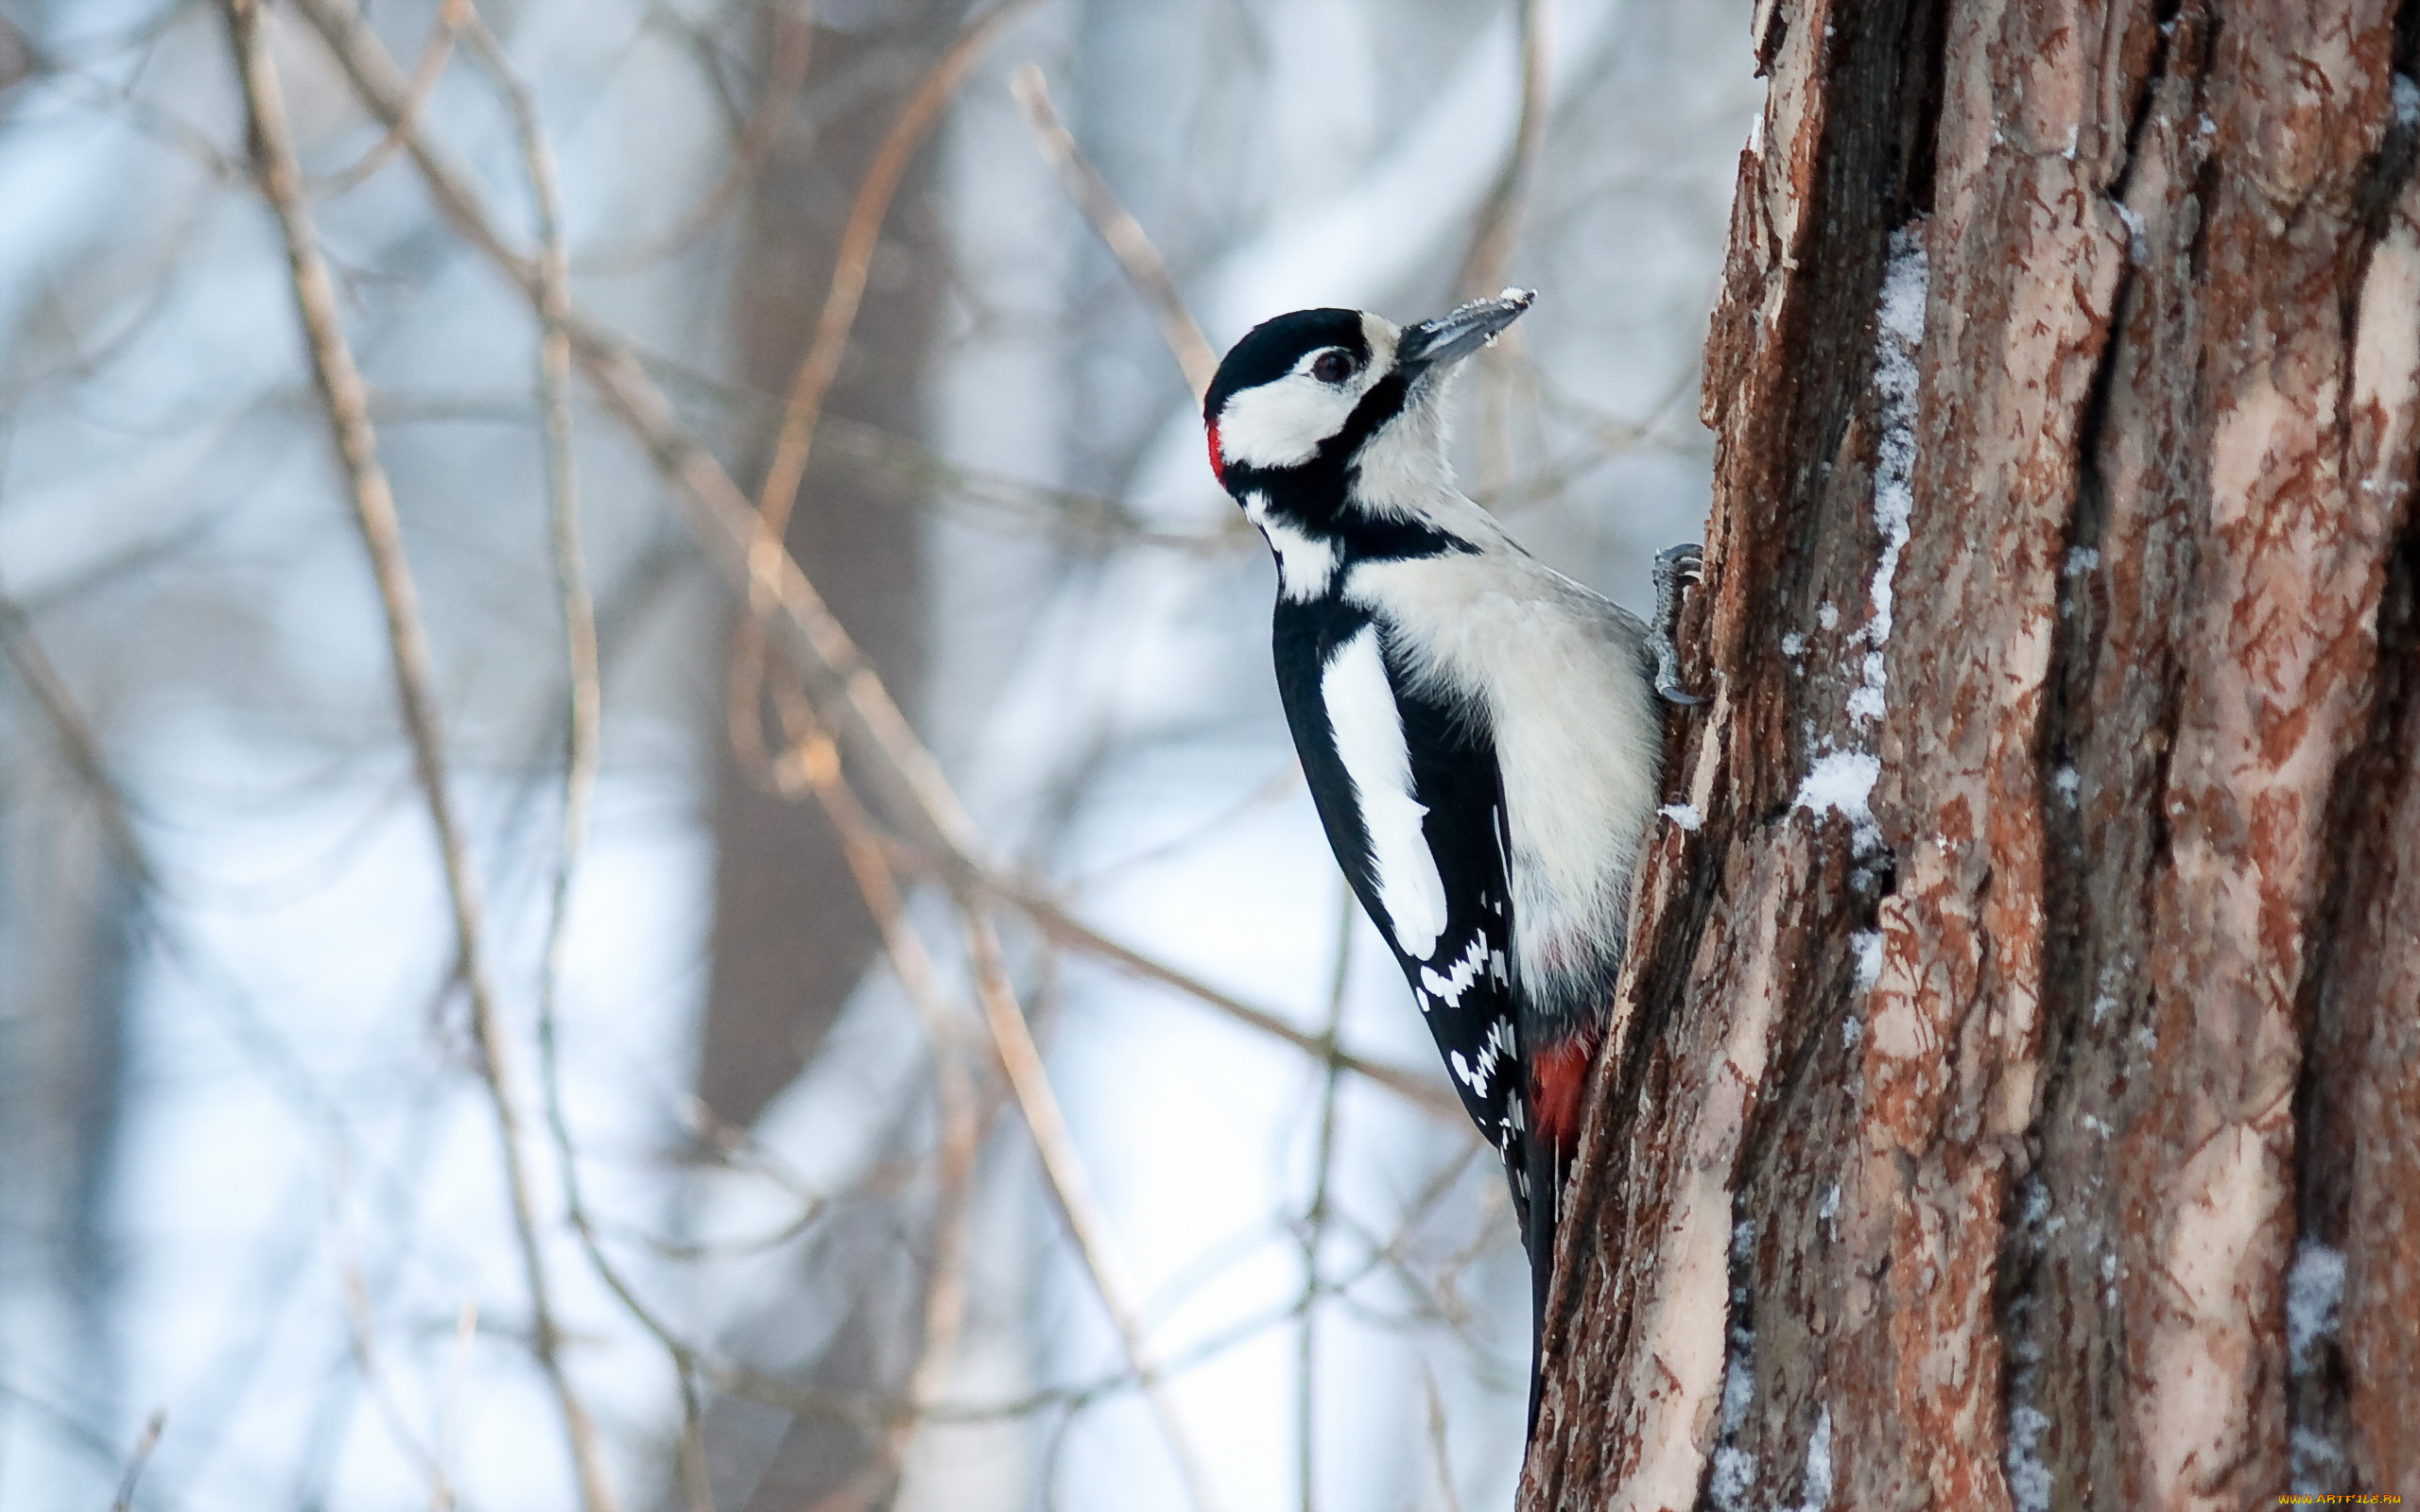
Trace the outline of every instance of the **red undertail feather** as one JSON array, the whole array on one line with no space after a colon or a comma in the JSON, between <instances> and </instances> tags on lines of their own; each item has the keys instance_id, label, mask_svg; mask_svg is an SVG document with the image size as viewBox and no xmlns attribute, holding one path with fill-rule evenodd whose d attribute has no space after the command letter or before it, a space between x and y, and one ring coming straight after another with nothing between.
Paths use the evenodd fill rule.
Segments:
<instances>
[{"instance_id":1,"label":"red undertail feather","mask_svg":"<svg viewBox=\"0 0 2420 1512\"><path fill-rule=\"evenodd\" d=\"M1580 1130L1580 1120L1588 1075L1601 1032L1591 1025L1536 1052L1530 1065L1530 1111L1537 1136L1567 1158L1576 1152Z\"/></svg>"},{"instance_id":2,"label":"red undertail feather","mask_svg":"<svg viewBox=\"0 0 2420 1512\"><path fill-rule=\"evenodd\" d=\"M1215 476L1223 487L1224 468L1218 423L1214 421L1209 422L1206 427L1208 456Z\"/></svg>"}]
</instances>

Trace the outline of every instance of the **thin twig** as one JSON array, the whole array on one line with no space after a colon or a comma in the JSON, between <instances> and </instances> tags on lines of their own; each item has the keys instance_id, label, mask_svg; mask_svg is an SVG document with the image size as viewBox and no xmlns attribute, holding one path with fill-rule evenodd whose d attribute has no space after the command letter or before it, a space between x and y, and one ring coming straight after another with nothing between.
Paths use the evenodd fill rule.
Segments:
<instances>
[{"instance_id":1,"label":"thin twig","mask_svg":"<svg viewBox=\"0 0 2420 1512\"><path fill-rule=\"evenodd\" d=\"M458 34L471 11L470 0L440 0L437 16L413 70L404 116L353 163L340 171L311 180L307 184L313 198L346 195L384 167L414 129L443 71Z\"/></svg>"},{"instance_id":2,"label":"thin twig","mask_svg":"<svg viewBox=\"0 0 2420 1512\"><path fill-rule=\"evenodd\" d=\"M700 201L665 232L633 245L583 254L579 261L581 272L619 274L642 271L677 253L726 213L759 174L780 134L791 103L804 83L812 55L814 0L805 0L797 8L772 5L770 53L758 100L745 126L725 174Z\"/></svg>"},{"instance_id":3,"label":"thin twig","mask_svg":"<svg viewBox=\"0 0 2420 1512\"><path fill-rule=\"evenodd\" d=\"M970 897L960 899L984 1021L1072 1238L1132 1364L1196 1512L1205 1512L1214 1504L1202 1469L1167 1391L1091 1191L1089 1180L1011 984L996 930L979 902Z\"/></svg>"},{"instance_id":4,"label":"thin twig","mask_svg":"<svg viewBox=\"0 0 2420 1512\"><path fill-rule=\"evenodd\" d=\"M99 740L55 666L25 610L0 584L0 646L45 714L61 752L89 793L111 842L141 890L156 893L159 880L148 853L136 832L123 794L109 772Z\"/></svg>"},{"instance_id":5,"label":"thin twig","mask_svg":"<svg viewBox=\"0 0 2420 1512\"><path fill-rule=\"evenodd\" d=\"M164 1409L157 1409L150 1416L131 1451L112 1503L112 1512L130 1512L140 1478L164 1432L165 1416Z\"/></svg>"},{"instance_id":6,"label":"thin twig","mask_svg":"<svg viewBox=\"0 0 2420 1512\"><path fill-rule=\"evenodd\" d=\"M482 17L473 14L465 27L471 44L503 94L514 120L540 235L538 312L541 321L537 373L542 407L553 568L567 662L566 718L561 824L540 983L537 1029L544 1114L557 1157L567 1213L594 1270L667 1350L679 1383L683 1421L675 1465L691 1512L714 1512L693 1353L660 1325L603 1257L585 1201L562 1088L559 1035L561 985L567 963L572 886L587 838L601 745L601 667L595 605L582 544L571 399L570 273L554 157L533 97Z\"/></svg>"},{"instance_id":7,"label":"thin twig","mask_svg":"<svg viewBox=\"0 0 2420 1512\"><path fill-rule=\"evenodd\" d=\"M815 678L820 705L846 714L848 722L827 721L862 739L871 770L928 833L933 850L912 852L925 865L962 878L1027 913L1054 938L1192 996L1308 1054L1320 1055L1316 1038L1084 927L1052 904L998 877L977 859L983 849L972 819L866 659L779 541L759 553L761 520L717 459L680 426L674 409L629 350L575 312L567 321L576 363L688 510L702 543L722 569L744 581L764 570L776 575L777 601L802 668ZM399 118L402 77L375 37L335 0L293 0L296 9L320 34L365 104L382 121ZM466 179L415 132L406 142L437 207L458 232L536 300L541 297L533 266L510 249L484 214ZM1348 1055L1339 1062L1452 1122L1463 1120L1458 1103L1432 1080Z\"/></svg>"},{"instance_id":8,"label":"thin twig","mask_svg":"<svg viewBox=\"0 0 2420 1512\"><path fill-rule=\"evenodd\" d=\"M1043 157L1056 169L1067 193L1123 269L1131 285L1155 316L1163 339L1198 403L1202 398L1217 369L1219 357L1179 296L1164 257L1102 177L1084 157L1052 106L1040 66L1028 62L1011 75L1011 89L1025 114Z\"/></svg>"},{"instance_id":9,"label":"thin twig","mask_svg":"<svg viewBox=\"0 0 2420 1512\"><path fill-rule=\"evenodd\" d=\"M970 1192L982 1132L973 1083L962 1061L960 1019L946 1006L929 956L907 919L903 898L872 821L843 781L838 747L821 729L804 725L791 730L793 744L779 771L788 796L812 791L839 832L847 863L880 932L893 969L924 1025L932 1069L937 1115L938 1159L936 1205L918 1361L908 1376L904 1412L882 1437L875 1462L818 1505L815 1512L861 1512L890 1493L925 1414L938 1398L954 1357L966 1314L971 1232Z\"/></svg>"},{"instance_id":10,"label":"thin twig","mask_svg":"<svg viewBox=\"0 0 2420 1512\"><path fill-rule=\"evenodd\" d=\"M455 1349L439 1404L432 1451L438 1477L433 1488L431 1512L448 1512L456 1503L446 1468L459 1420L462 1395L467 1385L472 1351L477 1336L478 1304L475 1297L465 1297L458 1310Z\"/></svg>"},{"instance_id":11,"label":"thin twig","mask_svg":"<svg viewBox=\"0 0 2420 1512\"><path fill-rule=\"evenodd\" d=\"M1297 1478L1301 1512L1315 1512L1315 1385L1317 1302L1321 1274L1321 1254L1329 1222L1329 1193L1336 1147L1340 1068L1331 1059L1323 1071L1312 1192L1302 1223L1302 1256L1305 1285L1299 1301L1300 1318L1297 1363ZM1348 889L1339 886L1339 924L1335 942L1324 1041L1332 1052L1339 1041L1349 980L1356 903Z\"/></svg>"},{"instance_id":12,"label":"thin twig","mask_svg":"<svg viewBox=\"0 0 2420 1512\"><path fill-rule=\"evenodd\" d=\"M905 173L948 103L1007 24L1030 8L1035 0L1003 0L964 26L904 104L860 183L836 252L834 269L810 346L794 378L757 505L772 540L781 540L811 448L818 421L844 354L861 302L884 219Z\"/></svg>"},{"instance_id":13,"label":"thin twig","mask_svg":"<svg viewBox=\"0 0 2420 1512\"><path fill-rule=\"evenodd\" d=\"M1346 1298L1352 1288L1382 1268L1391 1268L1409 1280L1404 1259L1413 1229L1440 1204L1485 1147L1474 1138L1462 1153L1435 1172L1409 1207L1401 1229L1382 1246L1377 1246L1345 1275L1322 1279L1318 1291L1321 1297ZM927 1415L935 1421L960 1424L1011 1420L1056 1406L1080 1408L1118 1391L1142 1385L1142 1377L1131 1366L1080 1384L1048 1387L997 1402L940 1404ZM1298 1319L1298 1301L1289 1299L1175 1351L1160 1364L1159 1380L1170 1382L1239 1346Z\"/></svg>"},{"instance_id":14,"label":"thin twig","mask_svg":"<svg viewBox=\"0 0 2420 1512\"><path fill-rule=\"evenodd\" d=\"M1476 214L1474 233L1455 280L1464 299L1484 297L1499 289L1519 234L1524 202L1549 116L1548 100L1551 79L1548 47L1550 0L1518 0L1523 77L1519 113L1512 146L1494 184ZM1512 390L1528 366L1514 363L1527 339L1517 331L1491 350L1484 367L1492 381L1485 390L1480 429L1481 488L1476 498L1500 491L1512 468L1508 430L1515 396Z\"/></svg>"},{"instance_id":15,"label":"thin twig","mask_svg":"<svg viewBox=\"0 0 2420 1512\"><path fill-rule=\"evenodd\" d=\"M908 487L886 491L874 502L902 509L924 509L982 524L988 516L1003 516L1024 526L1045 526L1063 538L1206 555L1238 551L1246 541L1227 531L1167 531L1151 528L1124 502L1101 493L1056 487L950 460L911 438L827 412L818 425L816 455ZM372 418L388 430L401 423L468 421L512 424L526 421L530 406L516 394L383 389L372 395ZM759 415L769 418L779 405L767 395L688 369L659 352L641 352L646 368L730 409L734 433L750 430Z\"/></svg>"},{"instance_id":16,"label":"thin twig","mask_svg":"<svg viewBox=\"0 0 2420 1512\"><path fill-rule=\"evenodd\" d=\"M432 1505L441 1511L456 1506L457 1500L438 1449L423 1442L403 1404L395 1398L378 1350L374 1314L366 1280L348 1234L340 1242L339 1278L350 1349L355 1371L394 1448L428 1480Z\"/></svg>"},{"instance_id":17,"label":"thin twig","mask_svg":"<svg viewBox=\"0 0 2420 1512\"><path fill-rule=\"evenodd\" d=\"M1452 1125L1465 1126L1467 1118L1454 1095L1430 1077L1344 1051L1265 1010L1096 931L1034 886L896 838L890 841L894 862L957 888L969 888L1025 916L1045 936L1134 976L1167 986L1308 1055L1320 1062L1366 1077Z\"/></svg>"},{"instance_id":18,"label":"thin twig","mask_svg":"<svg viewBox=\"0 0 2420 1512\"><path fill-rule=\"evenodd\" d=\"M1113 542L1199 554L1224 553L1241 544L1230 535L1212 531L1167 531L1150 526L1125 502L1098 493L1049 486L946 459L919 442L877 427L827 414L820 424L818 440L821 453L918 486L919 490L942 491L1028 524L1041 524L1071 536L1105 538Z\"/></svg>"},{"instance_id":19,"label":"thin twig","mask_svg":"<svg viewBox=\"0 0 2420 1512\"><path fill-rule=\"evenodd\" d=\"M1550 114L1550 0L1519 0L1523 77L1518 121L1508 157L1474 218L1475 231L1457 274L1456 286L1466 300L1494 294L1499 287L1519 233L1522 206L1540 151Z\"/></svg>"},{"instance_id":20,"label":"thin twig","mask_svg":"<svg viewBox=\"0 0 2420 1512\"><path fill-rule=\"evenodd\" d=\"M590 1218L598 1234L641 1248L664 1260L681 1263L740 1259L779 1249L806 1232L829 1209L824 1201L818 1199L804 1202L797 1213L774 1228L749 1236L698 1241L674 1241L634 1226Z\"/></svg>"},{"instance_id":21,"label":"thin twig","mask_svg":"<svg viewBox=\"0 0 2420 1512\"><path fill-rule=\"evenodd\" d=\"M297 313L305 332L313 371L384 610L400 711L435 834L452 911L459 971L470 998L473 1032L481 1052L481 1074L496 1120L509 1202L531 1306L533 1349L558 1400L585 1512L612 1512L616 1503L604 1475L593 1425L566 1372L521 1140L520 1116L510 1085L510 1056L486 957L476 876L449 794L441 716L432 689L432 660L389 486L378 457L363 382L341 331L333 284L317 246L277 75L263 41L259 0L224 0L242 86L256 178L280 222ZM397 122L413 141L419 138L398 112Z\"/></svg>"},{"instance_id":22,"label":"thin twig","mask_svg":"<svg viewBox=\"0 0 2420 1512\"><path fill-rule=\"evenodd\" d=\"M1426 1426L1442 1496L1444 1500L1446 1512L1461 1512L1461 1505L1451 1468L1444 1407L1432 1372L1424 1364L1423 1378L1426 1409Z\"/></svg>"},{"instance_id":23,"label":"thin twig","mask_svg":"<svg viewBox=\"0 0 2420 1512\"><path fill-rule=\"evenodd\" d=\"M910 163L961 85L1007 23L1030 7L1034 0L1004 0L963 26L905 101L864 174L835 251L833 270L810 343L791 384L755 508L761 523L754 552L781 549L830 387L836 379L861 305L884 220ZM766 654L766 631L777 606L772 594L775 572L758 569L749 577L749 611L735 638L729 682L729 715L734 747L744 765L756 766L763 761L757 718Z\"/></svg>"}]
</instances>

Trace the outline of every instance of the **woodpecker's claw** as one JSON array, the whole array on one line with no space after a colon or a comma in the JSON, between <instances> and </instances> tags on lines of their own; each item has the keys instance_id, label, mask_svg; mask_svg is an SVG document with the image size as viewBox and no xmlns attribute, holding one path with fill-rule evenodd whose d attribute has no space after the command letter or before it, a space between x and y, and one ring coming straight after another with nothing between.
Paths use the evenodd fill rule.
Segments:
<instances>
[{"instance_id":1,"label":"woodpecker's claw","mask_svg":"<svg viewBox=\"0 0 2420 1512\"><path fill-rule=\"evenodd\" d=\"M1684 585L1703 582L1702 547L1695 543L1684 543L1668 548L1656 556L1651 573L1656 595L1656 615L1652 646L1656 662L1655 692L1667 702L1685 707L1705 703L1704 697L1686 692L1682 684L1676 635Z\"/></svg>"}]
</instances>

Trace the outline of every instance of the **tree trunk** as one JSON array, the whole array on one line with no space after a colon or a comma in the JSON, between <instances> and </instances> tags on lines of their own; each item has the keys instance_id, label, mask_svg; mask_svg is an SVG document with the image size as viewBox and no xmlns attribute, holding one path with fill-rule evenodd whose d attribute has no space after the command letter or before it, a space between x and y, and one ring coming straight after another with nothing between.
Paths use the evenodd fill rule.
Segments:
<instances>
[{"instance_id":1,"label":"tree trunk","mask_svg":"<svg viewBox=\"0 0 2420 1512\"><path fill-rule=\"evenodd\" d=\"M1669 782L1703 823L1662 827L1644 865L1618 1048L1599 1069L1548 1325L1545 1406L1523 1490L1524 1507L2247 1507L2290 1490L2419 1494L2420 1096L2420 533L2411 519L2420 397L2420 5L2370 0L2222 5L1765 0L1754 29L1770 96L1740 168L1726 282L1707 349L1705 416L1719 441L1706 592L1691 616L1715 699L1672 730Z\"/></svg>"},{"instance_id":2,"label":"tree trunk","mask_svg":"<svg viewBox=\"0 0 2420 1512\"><path fill-rule=\"evenodd\" d=\"M715 862L709 990L700 1036L698 1095L724 1121L752 1124L813 1057L878 950L879 938L832 827L817 805L777 796L739 764L728 738L727 702L715 696L706 704L717 767L713 815ZM955 0L918 0L816 28L805 82L752 189L737 277L740 368L749 386L772 403L761 447L742 476L760 480L771 457L774 422L813 340L859 185L921 76L954 29ZM817 446L786 526L786 543L901 700L912 709L925 685L928 577L918 489L897 477L848 467ZM919 1336L923 1269L899 1251L900 1213L881 1202L853 1207L798 1263L824 1284L804 1280L744 1324L751 1362L834 1394L894 1392ZM824 412L906 437L919 433L946 269L928 151L907 170L869 265L867 288ZM711 1402L705 1430L717 1504L747 1512L857 1503L844 1492L875 1460L875 1436L855 1426L724 1395ZM831 1323L835 1297L847 1298L845 1317Z\"/></svg>"},{"instance_id":3,"label":"tree trunk","mask_svg":"<svg viewBox=\"0 0 2420 1512\"><path fill-rule=\"evenodd\" d=\"M699 1096L725 1121L748 1125L805 1064L872 959L879 941L836 838L819 809L773 795L736 765L726 739L726 704L709 703L712 746L720 752L713 814L716 863L710 983L699 1074ZM738 282L741 368L750 386L780 405L811 342L832 277L835 253L862 178L951 20L954 5L925 3L900 9L893 26L868 38L819 27L804 100L832 103L817 113L802 103L774 145L753 192ZM915 489L815 455L786 527L786 544L900 698L911 707L925 681L926 571ZM885 224L849 349L825 411L905 436L917 434L945 267L926 155L908 174ZM748 476L759 476L771 453L771 424Z\"/></svg>"}]
</instances>

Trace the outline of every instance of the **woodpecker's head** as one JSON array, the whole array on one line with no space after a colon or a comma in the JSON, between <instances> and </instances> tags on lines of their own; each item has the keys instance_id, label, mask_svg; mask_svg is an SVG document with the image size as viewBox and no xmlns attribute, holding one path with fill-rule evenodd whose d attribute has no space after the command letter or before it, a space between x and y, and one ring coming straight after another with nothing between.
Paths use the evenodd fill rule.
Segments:
<instances>
[{"instance_id":1,"label":"woodpecker's head","mask_svg":"<svg viewBox=\"0 0 2420 1512\"><path fill-rule=\"evenodd\" d=\"M1511 288L1496 298L1471 301L1440 318L1401 329L1373 314L1338 308L1304 309L1257 325L1226 354L1204 398L1210 464L1222 484L1258 523L1272 513L1295 530L1327 534L1363 518L1371 522L1431 523L1436 500L1453 493L1445 452L1444 392L1460 360L1486 345L1528 308L1535 295Z\"/></svg>"}]
</instances>

